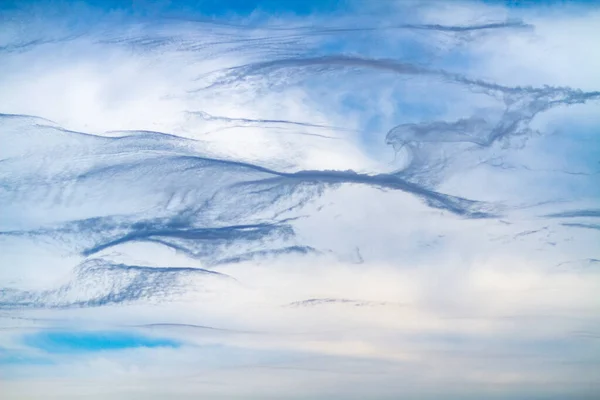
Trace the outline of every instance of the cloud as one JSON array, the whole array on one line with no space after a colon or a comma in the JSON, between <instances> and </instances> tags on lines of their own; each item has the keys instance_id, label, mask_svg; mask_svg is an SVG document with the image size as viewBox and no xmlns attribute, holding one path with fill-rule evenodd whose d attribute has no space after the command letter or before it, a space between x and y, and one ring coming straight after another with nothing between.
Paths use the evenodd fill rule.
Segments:
<instances>
[{"instance_id":1,"label":"cloud","mask_svg":"<svg viewBox=\"0 0 600 400\"><path fill-rule=\"evenodd\" d=\"M281 5L258 4L253 12L190 4L132 9L85 4L47 14L47 3L3 9L0 42L0 245L0 369L8 398L102 396L123 397L284 398L440 398L593 398L598 356L593 343L598 334L598 177L600 84L595 73L597 11L589 6L512 8L484 3L387 2L371 5L351 2L330 7L273 10Z\"/></svg>"}]
</instances>

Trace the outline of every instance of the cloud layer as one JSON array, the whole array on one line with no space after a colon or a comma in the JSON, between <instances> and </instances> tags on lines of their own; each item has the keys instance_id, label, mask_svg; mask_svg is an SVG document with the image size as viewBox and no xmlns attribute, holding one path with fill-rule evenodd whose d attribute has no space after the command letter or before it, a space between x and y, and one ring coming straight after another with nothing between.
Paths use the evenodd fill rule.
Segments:
<instances>
[{"instance_id":1,"label":"cloud layer","mask_svg":"<svg viewBox=\"0 0 600 400\"><path fill-rule=\"evenodd\" d=\"M598 393L599 351L600 136L600 54L592 42L599 34L600 12L590 5L508 7L484 3L358 2L283 7L267 1L249 9L203 4L132 8L94 4L34 3L1 9L0 52L0 377L8 398L62 397L167 398L414 398L591 399Z\"/></svg>"}]
</instances>

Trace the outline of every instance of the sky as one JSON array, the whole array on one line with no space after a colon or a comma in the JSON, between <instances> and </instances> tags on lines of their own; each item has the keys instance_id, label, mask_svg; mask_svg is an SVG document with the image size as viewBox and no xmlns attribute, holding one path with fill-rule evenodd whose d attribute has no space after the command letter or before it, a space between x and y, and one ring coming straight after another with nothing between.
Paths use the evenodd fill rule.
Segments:
<instances>
[{"instance_id":1,"label":"sky","mask_svg":"<svg viewBox=\"0 0 600 400\"><path fill-rule=\"evenodd\" d=\"M600 3L593 1L513 1L311 0L99 1L5 1L0 4L0 397L8 399L175 399L566 399L596 399L600 394L600 48Z\"/></svg>"}]
</instances>

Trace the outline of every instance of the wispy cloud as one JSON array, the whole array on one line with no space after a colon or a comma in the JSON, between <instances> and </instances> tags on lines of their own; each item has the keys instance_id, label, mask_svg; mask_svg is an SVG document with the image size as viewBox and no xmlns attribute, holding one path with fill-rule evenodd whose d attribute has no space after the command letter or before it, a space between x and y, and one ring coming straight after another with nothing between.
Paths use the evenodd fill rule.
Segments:
<instances>
[{"instance_id":1,"label":"wispy cloud","mask_svg":"<svg viewBox=\"0 0 600 400\"><path fill-rule=\"evenodd\" d=\"M1 7L0 54L0 373L8 398L95 396L99 397L306 398L519 398L528 397L592 399L596 392L599 355L593 345L600 329L598 255L600 83L597 76L599 11L591 4L518 7L484 3L360 2L287 5L265 1L248 8L205 3L130 8L86 3L68 9L56 2Z\"/></svg>"}]
</instances>

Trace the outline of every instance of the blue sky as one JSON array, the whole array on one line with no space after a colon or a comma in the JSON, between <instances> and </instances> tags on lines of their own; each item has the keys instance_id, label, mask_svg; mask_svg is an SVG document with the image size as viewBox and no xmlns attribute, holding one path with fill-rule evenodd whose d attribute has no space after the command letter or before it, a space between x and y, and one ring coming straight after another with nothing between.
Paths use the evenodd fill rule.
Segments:
<instances>
[{"instance_id":1,"label":"blue sky","mask_svg":"<svg viewBox=\"0 0 600 400\"><path fill-rule=\"evenodd\" d=\"M170 339L155 338L123 332L78 332L45 331L27 335L23 338L26 345L50 353L73 353L105 351L110 351L134 348L178 347L179 343Z\"/></svg>"},{"instance_id":2,"label":"blue sky","mask_svg":"<svg viewBox=\"0 0 600 400\"><path fill-rule=\"evenodd\" d=\"M598 383L600 196L600 49L600 9L595 2L403 1L210 1L175 2L57 1L3 2L0 11L0 164L0 383L7 398L168 398L239 399L397 398L592 399L600 390Z\"/></svg>"}]
</instances>

